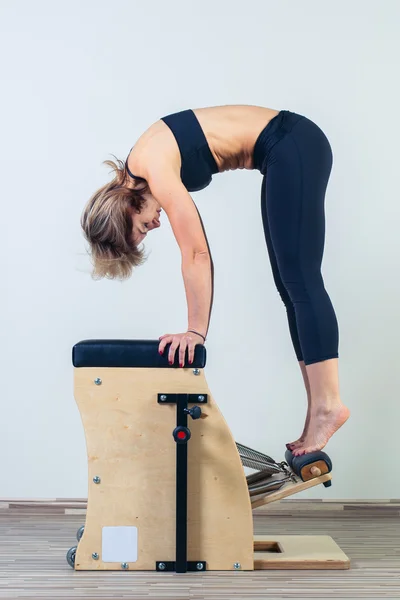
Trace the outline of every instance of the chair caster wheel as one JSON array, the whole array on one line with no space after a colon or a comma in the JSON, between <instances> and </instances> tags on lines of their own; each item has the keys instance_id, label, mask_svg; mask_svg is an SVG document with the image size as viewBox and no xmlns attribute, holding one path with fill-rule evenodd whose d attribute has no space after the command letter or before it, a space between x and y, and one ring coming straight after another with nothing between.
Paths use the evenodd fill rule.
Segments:
<instances>
[{"instance_id":1,"label":"chair caster wheel","mask_svg":"<svg viewBox=\"0 0 400 600\"><path fill-rule=\"evenodd\" d=\"M67 561L69 565L73 568L74 568L75 564L75 560L77 547L75 546L71 548L70 548L67 553L66 556Z\"/></svg>"},{"instance_id":2,"label":"chair caster wheel","mask_svg":"<svg viewBox=\"0 0 400 600\"><path fill-rule=\"evenodd\" d=\"M84 531L84 526L81 526L78 530L76 535L77 539L78 543L79 542L83 535Z\"/></svg>"}]
</instances>

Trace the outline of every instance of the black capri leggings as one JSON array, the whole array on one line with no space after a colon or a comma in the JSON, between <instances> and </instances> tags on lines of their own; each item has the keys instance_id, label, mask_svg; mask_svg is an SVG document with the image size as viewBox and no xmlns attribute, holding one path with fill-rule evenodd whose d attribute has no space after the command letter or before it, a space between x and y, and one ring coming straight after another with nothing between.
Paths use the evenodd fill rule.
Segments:
<instances>
[{"instance_id":1,"label":"black capri leggings","mask_svg":"<svg viewBox=\"0 0 400 600\"><path fill-rule=\"evenodd\" d=\"M330 143L321 129L308 118L290 111L282 111L272 119L258 137L254 150L254 167L264 175L261 194L263 226L275 283L286 309L290 332L297 359L307 365L337 357L339 339L337 319L331 301L325 288L321 270L325 236L325 211L324 206L326 189L332 167L333 157Z\"/></svg>"}]
</instances>

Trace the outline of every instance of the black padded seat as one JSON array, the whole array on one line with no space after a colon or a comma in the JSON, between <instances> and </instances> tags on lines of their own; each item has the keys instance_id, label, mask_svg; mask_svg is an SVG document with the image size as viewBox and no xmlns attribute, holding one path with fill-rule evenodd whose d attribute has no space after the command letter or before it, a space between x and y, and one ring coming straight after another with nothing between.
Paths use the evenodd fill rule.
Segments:
<instances>
[{"instance_id":1,"label":"black padded seat","mask_svg":"<svg viewBox=\"0 0 400 600\"><path fill-rule=\"evenodd\" d=\"M175 361L171 366L168 361L168 352L171 344L167 345L162 356L158 353L159 341L155 340L105 339L97 339L93 340L83 340L73 346L72 355L73 367L123 367L158 368L179 368L179 355L177 350L175 353ZM184 368L204 368L206 364L206 349L202 344L195 347L194 361L190 365L188 361L187 350L186 352Z\"/></svg>"}]
</instances>

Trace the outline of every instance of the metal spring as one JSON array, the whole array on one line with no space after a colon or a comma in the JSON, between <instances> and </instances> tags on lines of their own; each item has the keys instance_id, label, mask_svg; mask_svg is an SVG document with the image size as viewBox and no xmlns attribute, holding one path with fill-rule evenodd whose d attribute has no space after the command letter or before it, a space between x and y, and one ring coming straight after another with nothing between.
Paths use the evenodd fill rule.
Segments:
<instances>
[{"instance_id":1,"label":"metal spring","mask_svg":"<svg viewBox=\"0 0 400 600\"><path fill-rule=\"evenodd\" d=\"M274 459L267 455L252 449L242 444L236 442L237 448L241 457L242 458L253 459L262 463L277 464Z\"/></svg>"},{"instance_id":2,"label":"metal spring","mask_svg":"<svg viewBox=\"0 0 400 600\"><path fill-rule=\"evenodd\" d=\"M236 444L243 466L254 469L258 471L262 470L271 474L282 473L287 473L286 464L285 462L277 463L274 459L267 455L252 449L237 442Z\"/></svg>"}]
</instances>

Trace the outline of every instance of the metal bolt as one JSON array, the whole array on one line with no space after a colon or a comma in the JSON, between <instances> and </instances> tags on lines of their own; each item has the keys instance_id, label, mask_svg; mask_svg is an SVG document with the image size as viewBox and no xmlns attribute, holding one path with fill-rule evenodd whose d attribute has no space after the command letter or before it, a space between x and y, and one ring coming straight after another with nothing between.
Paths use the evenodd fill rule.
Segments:
<instances>
[{"instance_id":1,"label":"metal bolt","mask_svg":"<svg viewBox=\"0 0 400 600\"><path fill-rule=\"evenodd\" d=\"M204 397L203 395L199 395L198 397L198 401L203 402L205 398Z\"/></svg>"},{"instance_id":2,"label":"metal bolt","mask_svg":"<svg viewBox=\"0 0 400 600\"><path fill-rule=\"evenodd\" d=\"M197 563L196 567L198 571L199 570L203 570L203 564L201 563Z\"/></svg>"},{"instance_id":3,"label":"metal bolt","mask_svg":"<svg viewBox=\"0 0 400 600\"><path fill-rule=\"evenodd\" d=\"M94 478L93 476L93 481L95 484L99 484L101 481L100 477L99 476L95 476Z\"/></svg>"},{"instance_id":4,"label":"metal bolt","mask_svg":"<svg viewBox=\"0 0 400 600\"><path fill-rule=\"evenodd\" d=\"M161 401L165 401L167 400L167 396L165 395L161 395L160 398Z\"/></svg>"},{"instance_id":5,"label":"metal bolt","mask_svg":"<svg viewBox=\"0 0 400 600\"><path fill-rule=\"evenodd\" d=\"M166 566L165 563L161 562L158 566L160 570L165 570Z\"/></svg>"},{"instance_id":6,"label":"metal bolt","mask_svg":"<svg viewBox=\"0 0 400 600\"><path fill-rule=\"evenodd\" d=\"M96 378L94 381L94 382L96 385L100 385L102 384L102 380L100 378Z\"/></svg>"},{"instance_id":7,"label":"metal bolt","mask_svg":"<svg viewBox=\"0 0 400 600\"><path fill-rule=\"evenodd\" d=\"M198 375L200 375L200 370L196 368L194 369L193 370L193 374L197 376Z\"/></svg>"},{"instance_id":8,"label":"metal bolt","mask_svg":"<svg viewBox=\"0 0 400 600\"><path fill-rule=\"evenodd\" d=\"M234 565L233 565L235 570L237 570L241 568L241 564L239 563L234 563Z\"/></svg>"},{"instance_id":9,"label":"metal bolt","mask_svg":"<svg viewBox=\"0 0 400 600\"><path fill-rule=\"evenodd\" d=\"M128 569L129 567L129 565L128 564L124 562L125 563L121 563L121 568L124 569Z\"/></svg>"},{"instance_id":10,"label":"metal bolt","mask_svg":"<svg viewBox=\"0 0 400 600\"><path fill-rule=\"evenodd\" d=\"M99 558L99 554L97 552L93 552L95 553L92 553L92 557L94 560L98 560Z\"/></svg>"}]
</instances>

